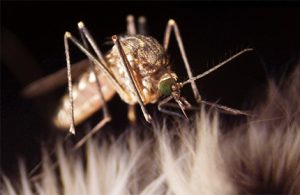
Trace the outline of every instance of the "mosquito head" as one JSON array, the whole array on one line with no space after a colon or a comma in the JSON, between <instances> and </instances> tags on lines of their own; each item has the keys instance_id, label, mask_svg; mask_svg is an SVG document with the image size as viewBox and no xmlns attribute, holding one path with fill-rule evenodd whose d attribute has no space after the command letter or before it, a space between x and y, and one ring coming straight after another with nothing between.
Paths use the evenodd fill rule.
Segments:
<instances>
[{"instance_id":1,"label":"mosquito head","mask_svg":"<svg viewBox=\"0 0 300 195\"><path fill-rule=\"evenodd\" d=\"M177 76L173 73L174 74L170 73L166 73L161 76L159 80L159 84L158 88L161 95L166 96L171 96L173 91L173 85L176 84L177 78Z\"/></svg>"},{"instance_id":2,"label":"mosquito head","mask_svg":"<svg viewBox=\"0 0 300 195\"><path fill-rule=\"evenodd\" d=\"M167 73L161 76L159 83L159 91L161 95L166 96L171 96L176 102L179 106L183 113L186 118L188 118L185 112L185 109L191 106L185 98L181 96L181 95L180 91L183 86L182 83L178 82L177 81L177 76L174 74Z\"/></svg>"}]
</instances>

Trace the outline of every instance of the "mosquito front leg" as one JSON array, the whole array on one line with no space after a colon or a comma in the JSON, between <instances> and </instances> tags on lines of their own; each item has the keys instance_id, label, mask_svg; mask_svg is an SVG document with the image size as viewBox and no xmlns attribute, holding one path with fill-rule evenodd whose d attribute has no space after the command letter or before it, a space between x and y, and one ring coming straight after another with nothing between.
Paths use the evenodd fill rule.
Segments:
<instances>
[{"instance_id":1,"label":"mosquito front leg","mask_svg":"<svg viewBox=\"0 0 300 195\"><path fill-rule=\"evenodd\" d=\"M167 51L169 45L170 37L172 30L173 30L175 35L180 52L186 69L189 78L190 80L193 76L190 65L188 61L184 47L183 42L181 38L180 32L175 20L171 19L168 22L165 32L163 44L165 50ZM191 85L193 93L195 98L198 103L201 103L201 96L195 82L191 82Z\"/></svg>"},{"instance_id":2,"label":"mosquito front leg","mask_svg":"<svg viewBox=\"0 0 300 195\"><path fill-rule=\"evenodd\" d=\"M138 102L142 110L144 116L147 122L149 122L151 121L151 117L148 113L143 103L139 87L137 82L135 78L131 69L131 67L128 61L124 51L118 38L115 34L112 38L113 41L116 46L123 64L125 68L127 74L129 78L131 86L132 86L136 94Z\"/></svg>"},{"instance_id":3,"label":"mosquito front leg","mask_svg":"<svg viewBox=\"0 0 300 195\"><path fill-rule=\"evenodd\" d=\"M233 60L243 54L250 51L253 51L253 48L246 48L237 53L220 63L211 68L204 72L192 78L190 78L182 83L182 86L186 85L186 84L195 82L195 81L204 77L215 71L223 66L229 62Z\"/></svg>"},{"instance_id":4,"label":"mosquito front leg","mask_svg":"<svg viewBox=\"0 0 300 195\"><path fill-rule=\"evenodd\" d=\"M223 66L227 63L233 60L243 54L250 51L254 51L253 50L252 48L246 48L235 54L229 58L218 64L206 71L194 77L189 79L186 81L182 82L182 86L186 85L186 84L194 82L197 80L202 78L215 71ZM249 116L251 115L247 112L224 106L217 104L201 100L201 103L214 107L218 109L234 115L244 115Z\"/></svg>"}]
</instances>

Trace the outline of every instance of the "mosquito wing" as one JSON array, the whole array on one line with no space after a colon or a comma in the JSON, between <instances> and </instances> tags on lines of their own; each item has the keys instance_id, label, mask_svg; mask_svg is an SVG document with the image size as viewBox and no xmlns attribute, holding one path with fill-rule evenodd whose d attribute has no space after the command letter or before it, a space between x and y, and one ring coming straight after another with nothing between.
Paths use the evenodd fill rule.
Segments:
<instances>
[{"instance_id":1,"label":"mosquito wing","mask_svg":"<svg viewBox=\"0 0 300 195\"><path fill-rule=\"evenodd\" d=\"M64 68L54 73L35 81L27 86L22 90L22 95L27 98L32 98L37 97L43 94L50 92L55 89L59 87L64 86L67 82L67 68ZM75 80L83 73L87 70L90 64L89 65L89 60L86 59L76 63L71 66L72 70L72 78Z\"/></svg>"},{"instance_id":2,"label":"mosquito wing","mask_svg":"<svg viewBox=\"0 0 300 195\"><path fill-rule=\"evenodd\" d=\"M85 120L97 111L103 107L103 103L100 95L99 88L96 82L96 79L92 71L86 71L78 80L78 82L73 84L73 95L74 111L74 115L75 125L79 124ZM61 103L58 108L57 114L55 115L53 120L55 125L60 128L65 129L69 128L71 123L71 109L70 104L69 97L68 93L63 96ZM116 93L114 86L108 78L103 74L97 72L97 75L105 101L109 101Z\"/></svg>"}]
</instances>

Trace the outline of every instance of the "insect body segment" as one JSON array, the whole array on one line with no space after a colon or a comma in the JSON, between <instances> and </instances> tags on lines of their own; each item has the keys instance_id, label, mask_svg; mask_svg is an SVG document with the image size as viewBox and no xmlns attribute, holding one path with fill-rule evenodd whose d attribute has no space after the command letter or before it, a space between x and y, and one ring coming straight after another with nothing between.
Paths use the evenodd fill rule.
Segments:
<instances>
[{"instance_id":1,"label":"insect body segment","mask_svg":"<svg viewBox=\"0 0 300 195\"><path fill-rule=\"evenodd\" d=\"M99 100L99 91L97 87L96 79L92 70L88 70L88 71L84 73L79 77L77 82L73 84L72 88L74 103L74 119L75 125L78 125L101 108L103 107L103 102ZM65 94L62 99L60 108L58 112L54 117L53 121L57 127L65 129L69 127L71 121L69 95ZM108 79L102 74L97 71L98 80L101 84L101 89L104 96L105 101L109 101L116 93L110 80ZM88 63L88 60L85 61Z\"/></svg>"},{"instance_id":2,"label":"insect body segment","mask_svg":"<svg viewBox=\"0 0 300 195\"><path fill-rule=\"evenodd\" d=\"M160 94L164 95L165 96L170 96L172 93L172 86L176 83L177 77L175 74L164 74L161 78L159 84L159 90Z\"/></svg>"},{"instance_id":3,"label":"insect body segment","mask_svg":"<svg viewBox=\"0 0 300 195\"><path fill-rule=\"evenodd\" d=\"M141 35L134 36L128 36L119 38L126 57L130 65L131 70L136 81L137 81L139 93L140 93L142 98L143 104L154 103L157 101L160 95L158 89L158 83L161 76L167 72L170 72L169 68L167 68L168 64L168 58L164 50L160 44L154 38ZM119 93L120 97L128 104L136 104L138 101L136 96L137 96L130 82L130 78L126 71L125 67L121 58L119 54L118 49L115 45L107 56L108 64L109 68L119 81L122 86L126 91L128 95L123 95L123 93Z\"/></svg>"}]
</instances>

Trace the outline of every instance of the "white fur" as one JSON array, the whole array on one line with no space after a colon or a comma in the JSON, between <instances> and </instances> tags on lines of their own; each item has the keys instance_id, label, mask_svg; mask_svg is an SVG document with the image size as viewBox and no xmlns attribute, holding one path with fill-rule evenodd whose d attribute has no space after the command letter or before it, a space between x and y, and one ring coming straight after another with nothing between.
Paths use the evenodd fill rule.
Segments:
<instances>
[{"instance_id":1,"label":"white fur","mask_svg":"<svg viewBox=\"0 0 300 195\"><path fill-rule=\"evenodd\" d=\"M90 140L87 144L85 157L63 149L60 143L57 148L58 166L58 175L54 170L45 151L44 155L42 179L30 183L24 167L21 163L20 170L21 176L20 187L13 187L10 180L3 176L5 194L22 194L26 195L35 194L55 195L60 194L87 194L92 195L101 194L105 195L136 194L148 195L153 194L183 195L202 194L216 195L221 194L255 194L259 193L294 194L300 194L300 110L299 89L300 68L298 68L292 77L280 91L276 88L270 88L269 92L270 96L264 104L257 109L257 116L251 119L240 127L232 130L225 134L220 131L218 115L205 113L203 109L193 122L183 122L175 119L173 126L167 127L166 123L153 127L153 131L130 129L122 136L116 140L112 139L100 143L95 140Z\"/></svg>"}]
</instances>

